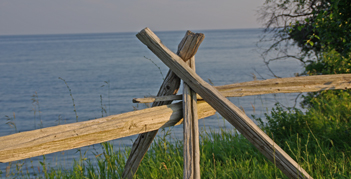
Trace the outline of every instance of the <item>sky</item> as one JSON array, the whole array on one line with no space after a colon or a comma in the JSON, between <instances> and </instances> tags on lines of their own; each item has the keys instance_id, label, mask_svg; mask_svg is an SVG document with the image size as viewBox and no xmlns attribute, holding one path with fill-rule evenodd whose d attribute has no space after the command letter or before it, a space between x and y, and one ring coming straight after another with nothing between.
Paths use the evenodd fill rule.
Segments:
<instances>
[{"instance_id":1,"label":"sky","mask_svg":"<svg viewBox=\"0 0 351 179\"><path fill-rule=\"evenodd\" d=\"M119 32L138 32L147 26L154 31L198 30L221 29L258 28L262 26L257 20L257 9L263 4L265 0L0 0L0 35L53 34L92 33Z\"/></svg>"}]
</instances>

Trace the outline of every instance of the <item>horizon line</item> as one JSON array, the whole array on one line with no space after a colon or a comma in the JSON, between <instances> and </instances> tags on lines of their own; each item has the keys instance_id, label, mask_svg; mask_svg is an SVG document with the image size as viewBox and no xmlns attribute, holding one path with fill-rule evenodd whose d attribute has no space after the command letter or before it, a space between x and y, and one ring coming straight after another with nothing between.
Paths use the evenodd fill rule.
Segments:
<instances>
[{"instance_id":1,"label":"horizon line","mask_svg":"<svg viewBox=\"0 0 351 179\"><path fill-rule=\"evenodd\" d=\"M80 32L75 32L69 33L71 32L65 33L38 33L20 34L0 34L0 37L9 36L34 36L53 35L79 35L98 34L113 34L122 33L120 34L127 33L138 33L138 31L122 31L120 32ZM214 29L209 29L193 30L190 31L197 31L201 33L200 31L213 31L224 30L222 31L229 30L240 30L259 29L265 29L262 27L250 28L246 28L245 27L241 28L234 28ZM173 32L186 31L188 30L156 30L153 32Z\"/></svg>"}]
</instances>

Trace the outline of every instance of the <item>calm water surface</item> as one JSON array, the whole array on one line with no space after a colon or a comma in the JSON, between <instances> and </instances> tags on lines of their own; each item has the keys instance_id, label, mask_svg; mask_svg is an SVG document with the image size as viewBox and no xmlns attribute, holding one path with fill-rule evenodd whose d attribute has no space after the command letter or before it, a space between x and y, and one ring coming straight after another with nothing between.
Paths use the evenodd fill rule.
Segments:
<instances>
[{"instance_id":1,"label":"calm water surface","mask_svg":"<svg viewBox=\"0 0 351 179\"><path fill-rule=\"evenodd\" d=\"M59 77L65 80L71 90L79 121L86 121L104 116L132 111L136 107L142 110L145 106L131 103L133 98L156 94L162 82L162 74L166 75L168 68L145 46L135 37L135 33L112 33L108 34L83 34L59 35L0 36L0 137L15 133L15 128L10 127L7 122L14 122L17 130L21 132L66 123L72 123L76 121L72 98L66 84ZM200 31L205 34L205 38L196 55L196 70L200 77L207 81L211 80L214 85L222 85L253 80L253 72L258 76L257 72L265 78L272 78L261 58L256 45L262 33L260 29L242 29L238 30L222 30ZM242 107L249 116L254 115L261 117L274 106L277 101L281 102L285 105L293 105L296 94L281 94L277 95L265 95L229 99L236 105ZM292 77L293 73L302 71L301 65L293 61L275 62L272 67L275 73L283 77ZM174 32L155 32L166 46L175 52L180 41L184 35L186 31L176 31ZM55 166L56 161L69 168L74 158L78 159L79 155L75 150L66 151L64 155L60 153L46 155L46 160ZM200 121L200 128L205 125L215 130L224 126L231 127L218 114ZM136 136L132 136L112 141L114 145L122 150L131 145ZM182 126L172 128L172 137L182 139ZM92 156L92 147L83 147L84 151L89 149L88 156ZM4 171L8 164L0 164L0 170ZM34 166L38 165L38 156L34 159ZM98 144L95 148L99 151L101 147ZM150 58L158 67L149 60ZM102 112L102 106L106 111Z\"/></svg>"}]
</instances>

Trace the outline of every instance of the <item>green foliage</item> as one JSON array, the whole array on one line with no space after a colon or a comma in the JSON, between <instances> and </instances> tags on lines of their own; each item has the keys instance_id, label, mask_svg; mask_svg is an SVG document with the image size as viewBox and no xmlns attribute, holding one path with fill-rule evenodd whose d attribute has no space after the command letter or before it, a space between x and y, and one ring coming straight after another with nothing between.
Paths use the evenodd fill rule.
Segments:
<instances>
[{"instance_id":1,"label":"green foliage","mask_svg":"<svg viewBox=\"0 0 351 179\"><path fill-rule=\"evenodd\" d=\"M331 51L322 53L322 58L320 58L320 60L315 61L311 61L305 68L308 75L332 74L341 74L350 73L351 71L351 57L346 58L348 57L343 56L339 53L334 50Z\"/></svg>"},{"instance_id":2,"label":"green foliage","mask_svg":"<svg viewBox=\"0 0 351 179\"><path fill-rule=\"evenodd\" d=\"M266 115L266 124L262 119L258 118L265 132L271 135L279 146L280 146L304 168L308 172L315 178L347 178L351 177L351 166L350 162L351 148L351 105L350 101L351 97L349 92L340 90L336 92L332 91L325 92L321 95L309 99L310 104L305 113L300 110L295 108L284 109L277 103L276 108L272 110L271 115Z\"/></svg>"},{"instance_id":3,"label":"green foliage","mask_svg":"<svg viewBox=\"0 0 351 179\"><path fill-rule=\"evenodd\" d=\"M312 50L316 52L326 52L331 50L335 50L343 56L347 56L351 51L350 46L351 48L351 11L350 13L351 3L349 0L326 0L318 2L311 0L305 0L303 1L298 1L294 8L297 15L295 15L296 22L286 29L290 38L294 40L301 49L302 51L307 52ZM307 5L311 5L308 7L309 12L299 11ZM306 17L305 19L300 19L296 17L300 15Z\"/></svg>"},{"instance_id":4,"label":"green foliage","mask_svg":"<svg viewBox=\"0 0 351 179\"><path fill-rule=\"evenodd\" d=\"M305 70L307 75L313 75L334 74L343 74L350 73L351 71L351 57L349 56L347 57L343 56L339 53L334 50L331 51L322 53L322 57L318 60L316 61L312 61L307 65L305 66ZM339 92L344 92L344 90L332 90L334 91L312 92L306 94L308 95L304 95L303 98L302 107L308 107L312 104L310 100L317 100L313 98L315 98L322 99L320 98L327 99L335 98L339 97L344 98L345 94ZM345 90L349 92L350 94L350 90Z\"/></svg>"},{"instance_id":5,"label":"green foliage","mask_svg":"<svg viewBox=\"0 0 351 179\"><path fill-rule=\"evenodd\" d=\"M320 42L322 47L327 49L323 51L335 50L343 56L349 57L348 56L351 50L351 1L347 0L328 0L326 3L326 8L322 9L314 14L312 26L314 27L314 33L311 38L316 39Z\"/></svg>"},{"instance_id":6,"label":"green foliage","mask_svg":"<svg viewBox=\"0 0 351 179\"><path fill-rule=\"evenodd\" d=\"M292 58L297 59L304 63L314 61L311 57L316 57L317 61L321 54L332 51L339 53L341 57L349 58L351 51L351 1L347 0L271 0L267 0L260 10L261 18L266 27L266 32L272 32L273 36L267 36L263 42L267 41L272 41L272 45L262 54L266 57L268 53L277 52L278 57L268 60L267 62L274 60L281 59ZM301 50L296 54L290 54L296 52L291 52L289 48L295 45Z\"/></svg>"},{"instance_id":7,"label":"green foliage","mask_svg":"<svg viewBox=\"0 0 351 179\"><path fill-rule=\"evenodd\" d=\"M268 65L269 61L293 57L304 63L305 70L303 74L310 75L335 74L341 74L350 73L351 67L351 1L347 0L322 0L318 1L312 0L267 0L263 7L264 20L267 20L266 27L268 29L273 28L273 44L265 53L278 49L278 55L283 54L286 56L274 58L264 62ZM309 93L304 97L303 106L310 106L312 99L321 95L338 96L339 92L316 92L314 93ZM296 44L301 49L298 56L288 55L288 48ZM284 42L288 42L285 46L279 45ZM290 40L294 42L289 44Z\"/></svg>"},{"instance_id":8,"label":"green foliage","mask_svg":"<svg viewBox=\"0 0 351 179\"><path fill-rule=\"evenodd\" d=\"M311 50L318 52L326 52L331 50L335 50L343 56L349 57L347 56L351 51L351 10L351 1L347 0L323 0L318 3L312 0L299 1L294 8L296 13L307 17L303 20L296 18L296 22L291 27L286 29L290 38L294 40L303 51L307 52ZM309 12L299 11L307 5L310 5ZM286 3L285 1L280 4Z\"/></svg>"},{"instance_id":9,"label":"green foliage","mask_svg":"<svg viewBox=\"0 0 351 179\"><path fill-rule=\"evenodd\" d=\"M310 107L305 113L298 109L294 108L289 108L285 111L278 103L275 109L272 110L271 115L266 115L267 123L263 123L262 119L258 119L264 127L266 132L272 134L279 145L283 145L284 146L287 141L294 141L298 136L306 140L312 134L311 131L313 131L313 135L323 143L328 149L332 147L336 151L348 152L350 155L351 139L351 116L350 93L341 91L340 90L338 95L331 93L325 95L321 95L317 98L310 99Z\"/></svg>"}]
</instances>

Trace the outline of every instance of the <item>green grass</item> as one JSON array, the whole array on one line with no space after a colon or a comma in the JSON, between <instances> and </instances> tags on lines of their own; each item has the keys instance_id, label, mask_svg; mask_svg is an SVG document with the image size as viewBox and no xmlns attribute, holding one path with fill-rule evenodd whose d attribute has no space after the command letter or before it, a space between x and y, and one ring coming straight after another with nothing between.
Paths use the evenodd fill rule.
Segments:
<instances>
[{"instance_id":1,"label":"green grass","mask_svg":"<svg viewBox=\"0 0 351 179\"><path fill-rule=\"evenodd\" d=\"M211 132L207 133L202 133L201 152L201 174L202 178L288 178L270 162L266 160L264 156L245 139L235 131L227 131L223 130L218 133ZM331 146L326 142L311 137L312 133L305 139L299 136L294 140L286 141L285 145L281 145L305 170L315 178L351 178L351 165L350 152L345 152L341 151L335 146ZM92 165L90 160L86 160L76 161L71 169L67 170L60 168L50 169L41 176L44 178L120 178L129 152L129 150L124 152L114 149L110 142L101 144L104 150L102 154L96 157L97 165ZM163 138L159 137L152 145L149 151L142 162L135 178L182 178L183 159L182 154L182 143L179 139L171 143ZM346 146L345 150L350 151L350 146ZM316 145L318 140L320 146ZM44 165L42 170L46 171Z\"/></svg>"}]
</instances>

